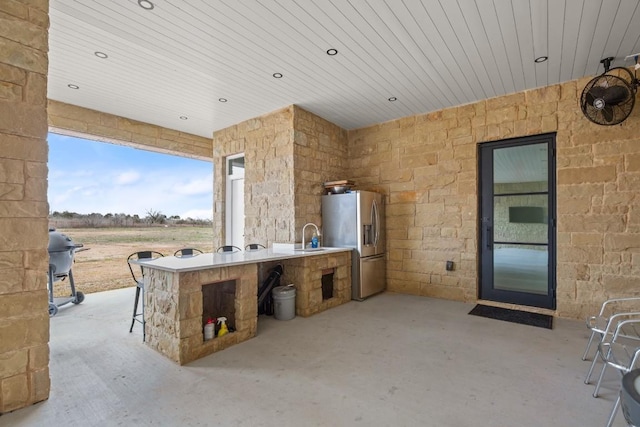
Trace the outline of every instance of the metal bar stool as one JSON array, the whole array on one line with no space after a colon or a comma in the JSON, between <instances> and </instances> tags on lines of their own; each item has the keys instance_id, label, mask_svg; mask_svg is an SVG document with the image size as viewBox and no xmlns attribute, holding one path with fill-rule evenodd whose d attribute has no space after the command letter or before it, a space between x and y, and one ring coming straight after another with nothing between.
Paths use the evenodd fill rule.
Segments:
<instances>
[{"instance_id":1,"label":"metal bar stool","mask_svg":"<svg viewBox=\"0 0 640 427\"><path fill-rule=\"evenodd\" d=\"M146 339L146 330L144 316L144 281L143 283L144 270L142 266L138 266L141 268L137 276L130 262L132 260L150 260L165 256L161 253L156 251L137 251L128 256L127 261L132 277L136 285L136 290L135 297L132 320L130 330L130 334L136 321L142 324L143 328L143 343ZM138 313L138 304L142 294L142 302L141 311Z\"/></svg>"},{"instance_id":2,"label":"metal bar stool","mask_svg":"<svg viewBox=\"0 0 640 427\"><path fill-rule=\"evenodd\" d=\"M217 252L237 252L242 251L242 249L236 246L230 245L224 245L226 246L222 246L217 249Z\"/></svg>"},{"instance_id":3,"label":"metal bar stool","mask_svg":"<svg viewBox=\"0 0 640 427\"><path fill-rule=\"evenodd\" d=\"M246 245L245 250L246 251L253 251L261 249L265 249L265 246L261 244L257 243L254 243Z\"/></svg>"},{"instance_id":4,"label":"metal bar stool","mask_svg":"<svg viewBox=\"0 0 640 427\"><path fill-rule=\"evenodd\" d=\"M200 250L195 248L184 248L177 250L174 254L174 256L179 257L188 257L193 256L204 253Z\"/></svg>"}]
</instances>

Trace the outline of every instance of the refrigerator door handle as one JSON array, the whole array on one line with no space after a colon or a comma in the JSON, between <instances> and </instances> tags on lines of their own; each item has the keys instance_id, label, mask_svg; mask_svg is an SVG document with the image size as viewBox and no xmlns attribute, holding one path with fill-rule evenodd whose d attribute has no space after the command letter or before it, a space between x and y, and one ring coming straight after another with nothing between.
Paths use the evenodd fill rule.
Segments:
<instances>
[{"instance_id":1,"label":"refrigerator door handle","mask_svg":"<svg viewBox=\"0 0 640 427\"><path fill-rule=\"evenodd\" d=\"M380 231L379 213L377 204L375 200L373 200L372 205L372 221L374 225L374 246L378 247L377 246L379 241Z\"/></svg>"}]
</instances>

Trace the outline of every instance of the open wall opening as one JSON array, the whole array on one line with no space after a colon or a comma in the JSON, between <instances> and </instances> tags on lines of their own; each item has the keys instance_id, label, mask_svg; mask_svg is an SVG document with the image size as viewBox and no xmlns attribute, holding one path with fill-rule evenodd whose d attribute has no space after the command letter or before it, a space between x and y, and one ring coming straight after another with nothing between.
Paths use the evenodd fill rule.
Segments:
<instances>
[{"instance_id":1,"label":"open wall opening","mask_svg":"<svg viewBox=\"0 0 640 427\"><path fill-rule=\"evenodd\" d=\"M213 165L210 161L144 150L127 146L49 132L48 192L49 208L49 226L65 234L88 250L77 252L73 269L77 288L85 294L135 286L125 260L129 254L143 250L155 250L167 256L184 247L194 247L205 252L213 252ZM69 284L63 282L54 284L56 294L68 294Z\"/></svg>"}]
</instances>

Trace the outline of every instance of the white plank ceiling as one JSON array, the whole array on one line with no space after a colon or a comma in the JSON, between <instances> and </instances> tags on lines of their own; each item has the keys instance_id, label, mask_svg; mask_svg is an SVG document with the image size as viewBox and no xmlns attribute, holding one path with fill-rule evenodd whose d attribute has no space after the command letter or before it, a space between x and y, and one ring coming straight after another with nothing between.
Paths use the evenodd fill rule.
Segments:
<instances>
[{"instance_id":1,"label":"white plank ceiling","mask_svg":"<svg viewBox=\"0 0 640 427\"><path fill-rule=\"evenodd\" d=\"M624 57L640 52L640 0L151 0L154 8L145 11L136 0L51 0L49 98L210 138L212 132L294 103L344 128L351 129L519 91L602 73L601 58L616 57L612 65L634 65ZM547 62L534 63L535 57L548 56ZM334 57L326 54L330 48L339 51ZM104 60L95 55L97 51L109 55Z\"/></svg>"}]
</instances>

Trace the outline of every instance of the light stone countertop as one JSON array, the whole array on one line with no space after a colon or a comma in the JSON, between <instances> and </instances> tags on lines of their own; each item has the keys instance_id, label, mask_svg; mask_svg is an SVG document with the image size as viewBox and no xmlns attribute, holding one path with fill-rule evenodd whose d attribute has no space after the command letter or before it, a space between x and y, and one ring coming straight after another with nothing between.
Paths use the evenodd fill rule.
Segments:
<instances>
[{"instance_id":1,"label":"light stone countertop","mask_svg":"<svg viewBox=\"0 0 640 427\"><path fill-rule=\"evenodd\" d=\"M340 248L324 247L319 249L303 250L281 250L275 251L271 248L252 251L229 252L215 253L207 253L190 256L180 257L170 256L158 258L150 261L138 260L130 260L131 264L148 266L156 269L173 272L185 272L239 265L257 263L312 256L318 256L333 253L352 251L352 248Z\"/></svg>"}]
</instances>

